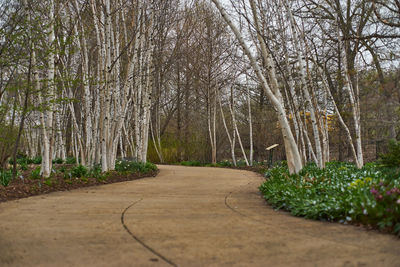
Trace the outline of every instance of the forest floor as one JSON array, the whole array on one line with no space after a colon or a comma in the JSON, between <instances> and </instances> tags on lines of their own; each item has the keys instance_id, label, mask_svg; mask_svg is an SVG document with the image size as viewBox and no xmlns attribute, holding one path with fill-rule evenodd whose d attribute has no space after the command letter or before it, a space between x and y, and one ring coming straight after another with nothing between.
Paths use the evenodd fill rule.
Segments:
<instances>
[{"instance_id":1,"label":"forest floor","mask_svg":"<svg viewBox=\"0 0 400 267\"><path fill-rule=\"evenodd\" d=\"M360 227L308 220L291 216L287 213L275 211L269 207L258 191L258 186L263 182L263 177L248 171L218 168L170 166L159 166L160 172L157 177L49 194L0 203L0 261L2 266L191 266L400 266L400 240L394 236L383 234Z\"/></svg>"}]
</instances>

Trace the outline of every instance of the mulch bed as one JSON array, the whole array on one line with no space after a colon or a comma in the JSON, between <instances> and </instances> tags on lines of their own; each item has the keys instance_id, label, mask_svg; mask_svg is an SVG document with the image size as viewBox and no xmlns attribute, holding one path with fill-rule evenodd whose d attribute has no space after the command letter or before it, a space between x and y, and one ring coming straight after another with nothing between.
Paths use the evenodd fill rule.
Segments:
<instances>
[{"instance_id":1,"label":"mulch bed","mask_svg":"<svg viewBox=\"0 0 400 267\"><path fill-rule=\"evenodd\" d=\"M147 173L127 173L109 172L107 176L104 180L98 180L94 178L77 178L65 179L62 173L55 174L49 179L34 179L28 178L31 172L32 171L25 171L22 175L23 178L19 177L16 179L11 181L7 187L0 185L0 202L3 202L38 195L45 194L57 191L66 191L84 187L95 186L114 183L127 181L131 181L147 177L155 177L159 172L158 170Z\"/></svg>"}]
</instances>

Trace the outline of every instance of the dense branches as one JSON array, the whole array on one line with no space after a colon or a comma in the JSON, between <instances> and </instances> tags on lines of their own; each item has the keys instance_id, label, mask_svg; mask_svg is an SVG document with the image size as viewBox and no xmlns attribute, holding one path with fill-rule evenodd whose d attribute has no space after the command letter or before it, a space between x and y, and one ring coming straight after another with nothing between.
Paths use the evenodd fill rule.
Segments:
<instances>
[{"instance_id":1,"label":"dense branches","mask_svg":"<svg viewBox=\"0 0 400 267\"><path fill-rule=\"evenodd\" d=\"M149 1L95 0L60 0L30 1L8 0L0 3L0 163L4 168L13 151L42 158L42 175L48 177L52 171L52 159L73 156L81 164L89 166L101 164L103 171L113 170L117 158L131 158L138 161L174 162L193 159L212 162L228 159L250 165L256 160L266 160L265 148L279 143L274 159L286 159L292 172L298 172L307 161L314 161L322 168L332 159L353 161L360 167L379 153L385 140L398 137L398 109L400 104L398 63L399 5L397 0L386 1L376 0L332 1L323 0L273 1L250 0L228 1L206 0L202 1L156 0Z\"/></svg>"}]
</instances>

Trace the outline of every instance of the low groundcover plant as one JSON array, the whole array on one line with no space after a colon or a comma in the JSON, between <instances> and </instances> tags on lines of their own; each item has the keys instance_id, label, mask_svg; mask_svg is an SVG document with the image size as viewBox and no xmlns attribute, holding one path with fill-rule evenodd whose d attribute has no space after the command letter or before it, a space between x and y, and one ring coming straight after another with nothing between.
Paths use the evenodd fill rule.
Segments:
<instances>
[{"instance_id":1,"label":"low groundcover plant","mask_svg":"<svg viewBox=\"0 0 400 267\"><path fill-rule=\"evenodd\" d=\"M360 223L373 226L392 231L400 236L400 181L398 169L383 168L373 163L368 164L361 169L357 169L353 164L333 162L327 164L326 169L319 169L313 164L309 164L298 174L290 175L286 166L278 166L269 170L266 174L267 180L260 188L266 200L276 209L284 209L297 216L303 216L307 218L340 222L345 223Z\"/></svg>"}]
</instances>

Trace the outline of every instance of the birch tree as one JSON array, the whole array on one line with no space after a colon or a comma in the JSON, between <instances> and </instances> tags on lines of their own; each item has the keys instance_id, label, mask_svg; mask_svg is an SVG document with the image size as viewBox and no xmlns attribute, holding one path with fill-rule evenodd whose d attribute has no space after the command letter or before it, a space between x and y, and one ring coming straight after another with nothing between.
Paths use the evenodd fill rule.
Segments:
<instances>
[{"instance_id":1,"label":"birch tree","mask_svg":"<svg viewBox=\"0 0 400 267\"><path fill-rule=\"evenodd\" d=\"M260 33L257 10L254 1L250 1L254 22L255 28L257 32L257 38L263 60L267 63L268 68L267 71L270 82L268 82L256 59L244 39L242 35L218 0L212 0L224 19L235 35L246 55L249 59L252 67L256 74L266 94L269 98L277 111L278 117L284 140L289 169L291 173L297 173L302 169L303 165L297 144L294 137L288 121L286 111L284 107L283 100L276 78L276 73L271 56L267 49L266 45Z\"/></svg>"},{"instance_id":2,"label":"birch tree","mask_svg":"<svg viewBox=\"0 0 400 267\"><path fill-rule=\"evenodd\" d=\"M54 138L53 125L54 106L55 94L55 31L54 27L55 15L55 11L54 0L49 0L48 35L48 48L47 67L48 67L46 87L42 92L42 96L39 96L40 105L46 105L46 110L41 113L41 117L42 141L42 156L41 175L46 178L46 177L50 177L52 168Z\"/></svg>"}]
</instances>

